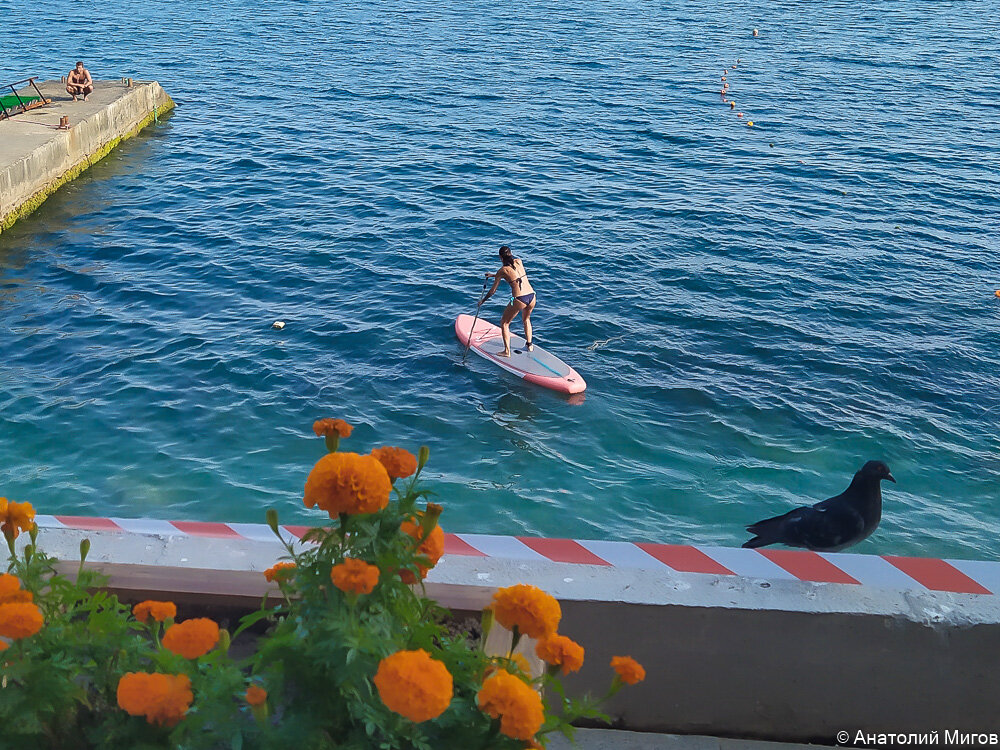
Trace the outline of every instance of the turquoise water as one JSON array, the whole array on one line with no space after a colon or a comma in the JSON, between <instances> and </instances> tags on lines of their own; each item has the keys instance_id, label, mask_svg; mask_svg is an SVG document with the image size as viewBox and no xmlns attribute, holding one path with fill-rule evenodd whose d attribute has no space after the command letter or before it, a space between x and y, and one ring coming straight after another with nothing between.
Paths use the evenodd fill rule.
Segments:
<instances>
[{"instance_id":1,"label":"turquoise water","mask_svg":"<svg viewBox=\"0 0 1000 750\"><path fill-rule=\"evenodd\" d=\"M625 0L500 3L157 2L89 7L90 23L67 21L77 3L0 1L0 31L15 27L20 45L0 57L0 82L34 74L57 78L82 58L97 79L157 78L180 105L169 119L121 147L0 238L0 493L46 512L254 522L274 505L288 522L316 519L300 506L303 478L323 447L309 432L314 418L339 415L358 426L347 447L430 445L429 476L453 531L728 544L744 541L746 522L839 492L866 458L886 459L900 483L887 486L884 524L858 551L997 559L1000 397L998 217L1000 209L999 17L992 2L657 3ZM465 364L452 327L456 314L473 311L484 270L495 270L501 242L523 257L538 295L536 338L587 378L586 399L578 404L520 383L472 355ZM720 100L721 72L741 59L727 77L742 120Z\"/></svg>"}]
</instances>

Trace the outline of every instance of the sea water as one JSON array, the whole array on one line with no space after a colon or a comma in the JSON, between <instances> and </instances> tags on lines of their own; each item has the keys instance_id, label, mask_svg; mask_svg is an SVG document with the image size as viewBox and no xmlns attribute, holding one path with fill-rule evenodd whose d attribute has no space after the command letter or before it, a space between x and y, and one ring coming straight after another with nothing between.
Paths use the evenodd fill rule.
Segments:
<instances>
[{"instance_id":1,"label":"sea water","mask_svg":"<svg viewBox=\"0 0 1000 750\"><path fill-rule=\"evenodd\" d=\"M999 15L993 2L648 2L612 0L414 2L192 1L86 5L62 0L0 0L0 64L0 81L64 75L79 58L98 80L157 79L179 104L175 113L118 149L0 237L0 495L33 502L42 513L256 522L273 506L286 522L320 522L300 503L305 475L324 449L309 429L314 419L335 415L356 425L344 448L364 452L383 444L432 449L426 475L450 531L733 545L744 541L746 523L839 493L867 458L887 460L899 484L886 484L883 526L855 551L997 559L1000 458L1000 267L996 223L1000 213ZM455 316L474 311L484 272L496 270L502 242L523 259L539 300L533 318L537 341L576 368L590 385L581 404L525 384L463 350L452 332ZM502 292L482 310L495 323L502 312Z\"/></svg>"}]
</instances>

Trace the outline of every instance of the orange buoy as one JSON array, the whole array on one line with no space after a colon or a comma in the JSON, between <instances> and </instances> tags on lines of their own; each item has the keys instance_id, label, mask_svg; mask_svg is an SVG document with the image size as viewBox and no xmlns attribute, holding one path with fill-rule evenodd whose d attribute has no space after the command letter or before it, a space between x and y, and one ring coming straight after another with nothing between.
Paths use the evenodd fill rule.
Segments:
<instances>
[{"instance_id":1,"label":"orange buoy","mask_svg":"<svg viewBox=\"0 0 1000 750\"><path fill-rule=\"evenodd\" d=\"M753 127L753 121L748 121L747 124L748 127Z\"/></svg>"},{"instance_id":2,"label":"orange buoy","mask_svg":"<svg viewBox=\"0 0 1000 750\"><path fill-rule=\"evenodd\" d=\"M1000 290L997 290L995 293L995 295L996 297L1000 298Z\"/></svg>"},{"instance_id":3,"label":"orange buoy","mask_svg":"<svg viewBox=\"0 0 1000 750\"><path fill-rule=\"evenodd\" d=\"M735 109L735 102L733 101L728 102L730 103L731 109Z\"/></svg>"}]
</instances>

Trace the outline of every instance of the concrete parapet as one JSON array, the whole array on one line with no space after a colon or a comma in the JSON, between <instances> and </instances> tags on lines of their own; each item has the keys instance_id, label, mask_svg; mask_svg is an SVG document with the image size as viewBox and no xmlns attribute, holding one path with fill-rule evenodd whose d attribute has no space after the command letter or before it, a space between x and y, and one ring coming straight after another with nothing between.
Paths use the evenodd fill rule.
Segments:
<instances>
[{"instance_id":1,"label":"concrete parapet","mask_svg":"<svg viewBox=\"0 0 1000 750\"><path fill-rule=\"evenodd\" d=\"M54 101L50 104L0 122L0 231L7 229L19 218L32 212L54 191L108 154L121 141L130 137L174 107L174 102L157 82L134 82L132 86L122 82L97 81L88 101L72 102L63 85L55 80L38 84L44 96ZM69 129L59 129L61 117L68 117Z\"/></svg>"},{"instance_id":2,"label":"concrete parapet","mask_svg":"<svg viewBox=\"0 0 1000 750\"><path fill-rule=\"evenodd\" d=\"M1000 702L994 658L1000 651L1000 599L997 595L795 579L773 576L682 572L663 565L648 568L562 562L545 559L447 553L427 578L427 593L455 612L475 612L487 604L496 588L524 582L537 585L558 598L564 614L559 630L587 648L583 670L564 679L569 692L602 694L610 683L612 655L631 655L647 668L647 680L618 694L606 705L611 716L629 730L834 744L839 732L875 734L946 732L996 733L1000 728ZM85 536L93 541L89 561L111 575L111 588L132 600L148 597L252 609L270 586L260 574L284 553L267 526L125 519L40 518L42 548L71 565ZM980 579L991 580L999 563L981 562Z\"/></svg>"}]
</instances>

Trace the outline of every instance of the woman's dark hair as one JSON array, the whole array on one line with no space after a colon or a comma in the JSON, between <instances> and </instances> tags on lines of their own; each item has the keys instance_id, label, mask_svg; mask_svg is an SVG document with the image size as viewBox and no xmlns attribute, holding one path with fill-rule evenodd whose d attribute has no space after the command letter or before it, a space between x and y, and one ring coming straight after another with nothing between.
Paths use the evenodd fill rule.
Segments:
<instances>
[{"instance_id":1,"label":"woman's dark hair","mask_svg":"<svg viewBox=\"0 0 1000 750\"><path fill-rule=\"evenodd\" d=\"M514 263L514 258L511 249L505 245L500 247L499 251L499 255L504 265L513 267Z\"/></svg>"}]
</instances>

